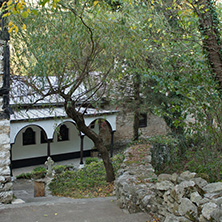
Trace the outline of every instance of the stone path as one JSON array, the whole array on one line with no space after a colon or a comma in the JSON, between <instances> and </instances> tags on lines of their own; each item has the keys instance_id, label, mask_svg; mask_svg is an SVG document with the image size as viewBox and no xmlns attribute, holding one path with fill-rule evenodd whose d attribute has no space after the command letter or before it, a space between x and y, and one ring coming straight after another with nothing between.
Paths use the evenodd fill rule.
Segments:
<instances>
[{"instance_id":1,"label":"stone path","mask_svg":"<svg viewBox=\"0 0 222 222\"><path fill-rule=\"evenodd\" d=\"M34 186L33 181L29 180L15 180L13 188L15 197L22 200L26 203L16 204L0 205L0 222L69 222L148 222L152 221L150 216L144 213L130 214L120 209L117 205L115 197L102 198L86 199L74 199L62 197L57 197L47 194L46 197L34 197ZM32 170L28 168L24 169L18 169L14 172L14 176L19 174L23 172L29 172Z\"/></svg>"},{"instance_id":2,"label":"stone path","mask_svg":"<svg viewBox=\"0 0 222 222\"><path fill-rule=\"evenodd\" d=\"M145 213L131 214L127 214L117 207L115 200L112 198L98 198L94 199L89 199L71 200L73 199L66 200L62 199L58 201L54 202L44 202L14 205L9 206L2 209L0 208L1 222L65 222L144 222L148 221L148 217Z\"/></svg>"},{"instance_id":3,"label":"stone path","mask_svg":"<svg viewBox=\"0 0 222 222\"><path fill-rule=\"evenodd\" d=\"M27 180L16 180L14 186L14 193L17 198L23 199L27 203L20 204L0 205L0 221L3 222L69 222L144 222L151 221L148 215L144 213L129 214L120 209L117 205L115 197L102 198L88 199L73 199L69 198L59 197L50 196L34 198L33 195L33 185L31 181Z\"/></svg>"}]
</instances>

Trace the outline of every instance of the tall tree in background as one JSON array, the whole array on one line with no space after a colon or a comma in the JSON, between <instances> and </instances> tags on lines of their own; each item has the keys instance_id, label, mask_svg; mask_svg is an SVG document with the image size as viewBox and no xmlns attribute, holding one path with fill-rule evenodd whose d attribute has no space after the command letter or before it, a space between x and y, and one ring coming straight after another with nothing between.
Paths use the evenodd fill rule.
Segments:
<instances>
[{"instance_id":1,"label":"tall tree in background","mask_svg":"<svg viewBox=\"0 0 222 222\"><path fill-rule=\"evenodd\" d=\"M221 35L219 32L219 20L215 7L216 1L208 0L199 0L197 1L191 1L191 4L195 13L197 14L199 23L199 27L202 38L203 46L204 53L205 53L208 59L209 64L212 70L212 74L215 75L215 78L218 83L220 91L222 88L222 56L221 39Z\"/></svg>"}]
</instances>

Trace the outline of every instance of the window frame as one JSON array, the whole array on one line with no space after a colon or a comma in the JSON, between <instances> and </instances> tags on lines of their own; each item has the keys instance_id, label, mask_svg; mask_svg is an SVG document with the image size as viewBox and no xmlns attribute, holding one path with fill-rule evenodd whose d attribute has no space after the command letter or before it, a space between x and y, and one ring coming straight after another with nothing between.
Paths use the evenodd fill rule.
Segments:
<instances>
[{"instance_id":1,"label":"window frame","mask_svg":"<svg viewBox=\"0 0 222 222\"><path fill-rule=\"evenodd\" d=\"M59 129L58 133L57 134L57 141L60 142L65 141L69 141L69 128L64 124L60 126ZM64 130L62 133L61 130Z\"/></svg>"},{"instance_id":2,"label":"window frame","mask_svg":"<svg viewBox=\"0 0 222 222\"><path fill-rule=\"evenodd\" d=\"M36 132L31 128L33 127L29 127L23 132L22 137L22 142L23 146L31 145L35 145L36 143ZM30 138L27 138L28 137Z\"/></svg>"},{"instance_id":3,"label":"window frame","mask_svg":"<svg viewBox=\"0 0 222 222\"><path fill-rule=\"evenodd\" d=\"M42 130L40 132L40 143L43 144L47 143L48 141L46 133ZM45 137L46 137L46 138L45 139Z\"/></svg>"},{"instance_id":4,"label":"window frame","mask_svg":"<svg viewBox=\"0 0 222 222\"><path fill-rule=\"evenodd\" d=\"M139 128L143 128L147 127L147 113L140 113L139 116Z\"/></svg>"}]
</instances>

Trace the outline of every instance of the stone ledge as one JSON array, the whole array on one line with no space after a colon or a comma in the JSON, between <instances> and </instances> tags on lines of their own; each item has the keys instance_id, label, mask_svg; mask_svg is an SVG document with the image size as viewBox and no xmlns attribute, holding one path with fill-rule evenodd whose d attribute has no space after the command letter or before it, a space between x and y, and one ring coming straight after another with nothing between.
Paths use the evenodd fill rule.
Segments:
<instances>
[{"instance_id":1,"label":"stone ledge","mask_svg":"<svg viewBox=\"0 0 222 222\"><path fill-rule=\"evenodd\" d=\"M125 159L121 169L118 172L117 178L115 182L115 191L119 206L131 213L135 213L141 211L143 211L156 216L162 222L186 222L195 221L204 222L211 221L222 222L222 182L208 184L207 181L199 177L194 173L187 171L184 172L179 175L175 173L171 175L169 174L162 174L157 177L154 172L154 170L151 165L151 156L149 150L145 153L146 157L142 163L138 164L131 160L138 158L133 154L138 155L133 152L134 146L125 151Z\"/></svg>"}]
</instances>

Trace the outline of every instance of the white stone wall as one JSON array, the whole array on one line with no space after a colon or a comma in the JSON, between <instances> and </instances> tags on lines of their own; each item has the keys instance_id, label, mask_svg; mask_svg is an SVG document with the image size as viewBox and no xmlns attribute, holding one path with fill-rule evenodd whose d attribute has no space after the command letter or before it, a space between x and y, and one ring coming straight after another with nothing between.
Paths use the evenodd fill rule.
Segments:
<instances>
[{"instance_id":1,"label":"white stone wall","mask_svg":"<svg viewBox=\"0 0 222 222\"><path fill-rule=\"evenodd\" d=\"M1 118L0 121L0 204L3 203L10 203L13 197L12 188L12 184L10 174L10 125L10 121L7 119ZM0 87L1 89L3 85L4 65L4 44L6 44L6 42L2 40L0 40ZM4 98L0 97L0 113L4 114L3 105L3 99ZM3 116L5 115L0 115Z\"/></svg>"}]
</instances>

